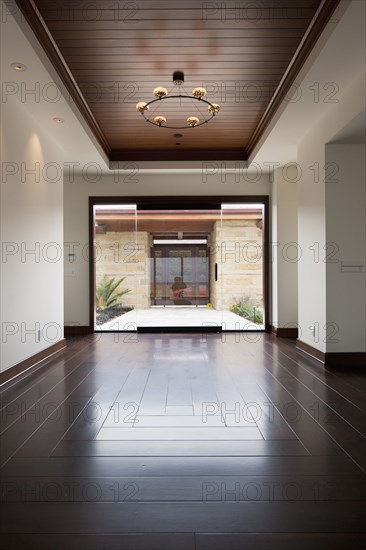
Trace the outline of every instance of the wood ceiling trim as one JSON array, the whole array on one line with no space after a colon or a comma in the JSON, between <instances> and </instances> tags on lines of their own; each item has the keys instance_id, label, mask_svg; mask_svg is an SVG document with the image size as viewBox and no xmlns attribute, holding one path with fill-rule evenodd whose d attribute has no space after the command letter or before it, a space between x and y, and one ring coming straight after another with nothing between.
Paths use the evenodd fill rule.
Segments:
<instances>
[{"instance_id":1,"label":"wood ceiling trim","mask_svg":"<svg viewBox=\"0 0 366 550\"><path fill-rule=\"evenodd\" d=\"M219 150L213 149L197 149L191 150L175 149L169 150L165 149L159 150L146 150L142 149L120 150L112 150L110 160L113 161L195 161L215 161L220 160L247 161L247 154L245 148L242 149L223 149Z\"/></svg>"},{"instance_id":2,"label":"wood ceiling trim","mask_svg":"<svg viewBox=\"0 0 366 550\"><path fill-rule=\"evenodd\" d=\"M260 121L250 139L247 145L247 151L248 157L251 155L287 94L300 71L328 22L340 3L340 0L323 0L320 5L302 39L281 81Z\"/></svg>"},{"instance_id":3,"label":"wood ceiling trim","mask_svg":"<svg viewBox=\"0 0 366 550\"><path fill-rule=\"evenodd\" d=\"M71 97L100 145L107 156L110 157L111 152L111 148L105 136L93 115L88 105L74 79L71 72L63 58L50 32L33 0L15 0L18 6L54 67Z\"/></svg>"},{"instance_id":4,"label":"wood ceiling trim","mask_svg":"<svg viewBox=\"0 0 366 550\"><path fill-rule=\"evenodd\" d=\"M52 35L58 35L59 30L51 33L34 0L16 0L17 4L59 75L67 90L99 143L111 161L132 161L207 160L247 160L261 139L318 39L338 6L340 0L322 0L299 45L294 52L290 62L279 84L273 82L275 90L267 105L263 107L263 114L247 142L243 140L243 147L210 149L206 148L172 150L134 149L114 149L101 127L98 123L90 107L91 102L85 98L60 50L63 40L59 40L59 47ZM72 40L72 30L63 50L67 59L72 59L73 53L72 46L74 42L78 49L77 55L98 55L103 49L107 55L117 54L127 59L129 54L135 54L135 47L117 47L121 42L110 37L109 31L82 31L84 39ZM245 46L225 47L225 55L230 55L231 62L235 59L242 61L253 53L273 56L277 53L288 54L300 29L286 29L284 33L292 36L279 36L274 39L267 37L268 45L264 36L259 40L254 37L243 37L242 41ZM292 0L288 6L301 6L307 9L316 4L316 0ZM104 38L100 42L108 46L93 48L94 41L88 42L90 35L94 38L98 33ZM186 57L194 47L191 41L184 48ZM83 72L85 85L89 79ZM47 4L39 0L38 5ZM75 7L76 2L68 5ZM106 7L106 2L99 5Z\"/></svg>"}]
</instances>

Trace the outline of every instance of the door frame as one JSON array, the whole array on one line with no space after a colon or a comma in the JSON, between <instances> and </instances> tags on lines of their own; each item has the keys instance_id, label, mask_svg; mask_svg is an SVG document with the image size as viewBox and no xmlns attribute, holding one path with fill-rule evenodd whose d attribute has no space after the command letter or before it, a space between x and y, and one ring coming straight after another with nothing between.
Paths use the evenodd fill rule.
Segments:
<instances>
[{"instance_id":1,"label":"door frame","mask_svg":"<svg viewBox=\"0 0 366 550\"><path fill-rule=\"evenodd\" d=\"M193 210L216 209L221 210L222 203L241 204L261 203L264 207L263 259L263 291L265 318L265 325L264 332L270 333L270 323L269 319L270 307L270 253L269 230L270 223L269 210L269 195L248 195L192 196L177 195L173 196L125 196L107 196L89 197L89 323L91 332L96 332L94 322L95 298L95 264L96 260L95 256L94 237L94 206L98 206L120 204L137 204L137 211L142 210Z\"/></svg>"}]
</instances>

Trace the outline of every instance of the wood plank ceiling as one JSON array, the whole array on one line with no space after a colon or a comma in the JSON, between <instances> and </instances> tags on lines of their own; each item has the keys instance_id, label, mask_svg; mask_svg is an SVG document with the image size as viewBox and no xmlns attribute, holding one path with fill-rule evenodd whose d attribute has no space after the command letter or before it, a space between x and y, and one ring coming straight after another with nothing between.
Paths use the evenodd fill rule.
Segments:
<instances>
[{"instance_id":1,"label":"wood plank ceiling","mask_svg":"<svg viewBox=\"0 0 366 550\"><path fill-rule=\"evenodd\" d=\"M91 2L84 0L16 0L52 60L65 84L75 89L74 78L82 95L78 100L81 110L111 160L161 160L182 159L193 160L224 159L241 160L246 159L290 87L295 77L337 5L339 0L270 0L223 2L199 2L195 0L138 0L134 1L98 0ZM147 124L135 108L137 101L150 101L153 97L152 90L158 85L173 89L172 74L174 70L183 70L185 75L184 89L190 94L195 86L205 86L209 101L221 104L221 110L215 118L203 126L179 131ZM164 113L168 119L176 105L164 103ZM62 55L57 57L57 47Z\"/></svg>"}]
</instances>

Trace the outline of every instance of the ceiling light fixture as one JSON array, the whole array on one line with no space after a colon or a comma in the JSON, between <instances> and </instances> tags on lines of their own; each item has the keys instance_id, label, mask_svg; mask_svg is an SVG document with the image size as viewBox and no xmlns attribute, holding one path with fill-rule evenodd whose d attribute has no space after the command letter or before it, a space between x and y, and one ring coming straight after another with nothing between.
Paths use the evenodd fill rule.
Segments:
<instances>
[{"instance_id":1,"label":"ceiling light fixture","mask_svg":"<svg viewBox=\"0 0 366 550\"><path fill-rule=\"evenodd\" d=\"M27 70L27 69L26 65L22 64L23 63L13 62L15 63L11 63L11 68L16 71L19 72L23 72Z\"/></svg>"},{"instance_id":2,"label":"ceiling light fixture","mask_svg":"<svg viewBox=\"0 0 366 550\"><path fill-rule=\"evenodd\" d=\"M184 75L183 71L175 71L173 74L173 84L177 89L177 93L171 93L165 88L160 86L155 88L153 92L155 99L148 102L141 101L136 104L136 108L146 121L156 126L174 129L181 129L198 127L207 123L220 111L220 105L209 101L205 99L207 92L205 88L201 87L197 87L193 89L190 96L183 87ZM166 116L161 112L163 101L166 106ZM192 113L193 108L194 116Z\"/></svg>"},{"instance_id":3,"label":"ceiling light fixture","mask_svg":"<svg viewBox=\"0 0 366 550\"><path fill-rule=\"evenodd\" d=\"M54 117L53 120L56 124L61 124L65 122L65 120L63 118L59 117Z\"/></svg>"}]
</instances>

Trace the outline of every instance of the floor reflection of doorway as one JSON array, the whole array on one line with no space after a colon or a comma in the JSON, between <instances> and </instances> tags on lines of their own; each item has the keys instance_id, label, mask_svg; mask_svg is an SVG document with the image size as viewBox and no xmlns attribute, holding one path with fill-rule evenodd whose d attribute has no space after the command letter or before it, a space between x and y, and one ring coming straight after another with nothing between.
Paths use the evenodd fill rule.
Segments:
<instances>
[{"instance_id":1,"label":"floor reflection of doorway","mask_svg":"<svg viewBox=\"0 0 366 550\"><path fill-rule=\"evenodd\" d=\"M167 241L167 244L154 244L152 251L153 262L152 267L151 303L155 306L206 306L209 302L209 259L207 243L177 244Z\"/></svg>"}]
</instances>

